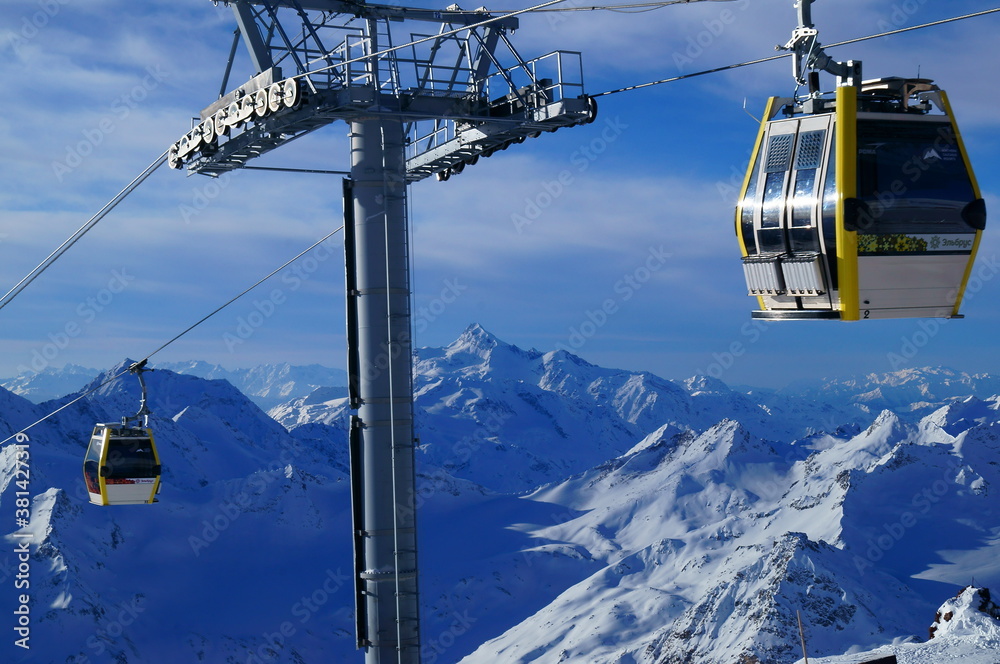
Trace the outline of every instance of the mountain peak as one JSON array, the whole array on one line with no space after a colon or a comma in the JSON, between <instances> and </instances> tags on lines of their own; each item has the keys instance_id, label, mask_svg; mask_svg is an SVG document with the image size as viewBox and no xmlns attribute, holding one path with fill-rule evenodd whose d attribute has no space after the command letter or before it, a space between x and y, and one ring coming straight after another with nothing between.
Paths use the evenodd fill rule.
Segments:
<instances>
[{"instance_id":1,"label":"mountain peak","mask_svg":"<svg viewBox=\"0 0 1000 664\"><path fill-rule=\"evenodd\" d=\"M506 343L477 323L473 323L456 340L444 348L445 355L450 358L463 355L467 355L479 358L491 364L498 358L496 354L499 350L502 356L515 356L522 359L531 360L538 359L542 355L537 351L533 349L526 351L516 346Z\"/></svg>"},{"instance_id":2,"label":"mountain peak","mask_svg":"<svg viewBox=\"0 0 1000 664\"><path fill-rule=\"evenodd\" d=\"M453 348L465 350L468 352L483 351L488 351L501 345L506 345L490 332L483 327L478 323L473 323L463 331L456 341L448 346L449 349Z\"/></svg>"},{"instance_id":3,"label":"mountain peak","mask_svg":"<svg viewBox=\"0 0 1000 664\"><path fill-rule=\"evenodd\" d=\"M706 393L719 393L724 394L732 391L730 387L720 380L716 378L704 375L696 375L681 382L689 394Z\"/></svg>"},{"instance_id":4,"label":"mountain peak","mask_svg":"<svg viewBox=\"0 0 1000 664\"><path fill-rule=\"evenodd\" d=\"M935 621L931 626L929 631L931 639L946 637L969 637L984 636L994 639L1000 636L1000 608L993 602L988 588L977 588L973 586L966 586L955 597L945 601L935 615Z\"/></svg>"}]
</instances>

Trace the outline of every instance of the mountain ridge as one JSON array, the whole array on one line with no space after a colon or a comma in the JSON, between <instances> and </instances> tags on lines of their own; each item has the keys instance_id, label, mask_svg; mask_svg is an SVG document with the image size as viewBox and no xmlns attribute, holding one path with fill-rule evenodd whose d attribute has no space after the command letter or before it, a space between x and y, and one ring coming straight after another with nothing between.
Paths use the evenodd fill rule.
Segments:
<instances>
[{"instance_id":1,"label":"mountain ridge","mask_svg":"<svg viewBox=\"0 0 1000 664\"><path fill-rule=\"evenodd\" d=\"M1000 520L989 502L1000 480L1000 398L923 391L920 409L875 410L846 391L831 404L807 396L745 393L708 377L671 382L647 373L600 368L568 353L518 349L475 325L447 347L417 351L416 394L418 496L425 646L437 662L558 661L729 664L740 659L792 664L798 643L790 618L800 609L818 662L838 664L850 649L891 648L922 664L925 653L961 652L995 642L992 623L966 619L964 631L941 628L941 641L922 643L935 611L974 575L982 585L1000 585L994 563ZM245 660L262 652L281 664L319 658L354 662L347 443L344 399L323 386L266 412L229 382L161 370L146 374L164 472L160 504L119 510L88 506L79 466L92 425L136 412L139 383L129 375L104 386L28 432L32 463L32 594L36 636L58 628L61 638L33 642L35 660L13 652L11 662L107 657L146 662ZM39 405L0 389L0 429L12 432L71 400L71 394ZM0 450L0 506L13 508L15 453L9 445ZM135 615L128 626L109 619L129 606ZM126 359L91 382L95 386L131 363ZM12 546L0 554L0 570L10 568ZM9 593L0 593L0 611L11 610ZM307 611L302 598L324 598ZM972 654L968 664L996 664Z\"/></svg>"}]
</instances>

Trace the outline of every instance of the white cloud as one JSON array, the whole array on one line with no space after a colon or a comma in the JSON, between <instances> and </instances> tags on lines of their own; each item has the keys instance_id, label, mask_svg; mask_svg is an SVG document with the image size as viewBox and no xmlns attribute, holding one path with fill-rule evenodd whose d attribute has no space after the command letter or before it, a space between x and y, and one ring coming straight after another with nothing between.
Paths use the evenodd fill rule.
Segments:
<instances>
[{"instance_id":1,"label":"white cloud","mask_svg":"<svg viewBox=\"0 0 1000 664\"><path fill-rule=\"evenodd\" d=\"M657 268L585 350L665 368L691 348L693 365L737 339L753 302L744 296L727 186L741 175L756 127L741 109L744 97L755 116L768 95L791 93L790 62L783 61L602 98L597 123L544 136L487 159L446 183L424 182L412 187L417 300L435 297L447 279L459 278L469 289L428 327L428 343L444 343L475 319L519 344L551 347L606 299L622 297L615 284L644 265L650 250L663 245L674 257ZM41 6L36 2L9 2L0 7L0 77L11 82L0 129L0 280L12 285L187 129L191 118L216 96L234 28L230 9L202 1L104 2L66 3L28 38L20 32ZM10 363L76 317L75 308L106 286L112 270L126 268L137 277L86 332L64 361L102 365L169 337L341 223L339 177L242 171L222 182L163 169L1 314ZM770 55L774 44L786 42L795 21L791 0L737 0L681 5L639 15L596 12L525 17L512 41L526 58L556 49L581 49L587 90L595 92ZM860 57L869 75L923 73L948 88L993 210L996 206L997 90L984 81L983 62L991 62L995 17L837 49L835 57ZM281 360L330 352L330 363L339 363L342 323L342 265L330 260L238 353ZM908 25L976 9L977 2L921 3L918 11L896 16L898 3L825 0L813 10L824 43L880 31L884 22ZM345 125L337 123L261 159L259 164L343 170L348 162ZM256 294L180 347L230 365L246 364L218 341ZM966 347L989 350L993 332L969 317ZM872 328L842 332L827 326L810 343L839 346L838 333L862 341ZM788 357L807 355L806 342L783 332L768 337L790 345ZM970 304L970 311L988 312L992 284ZM74 151L88 153L60 179L53 164L68 163ZM780 360L782 350L763 340L753 352ZM885 334L873 345L892 348L899 338ZM164 73L155 85L143 86L151 68ZM232 86L246 78L243 51ZM997 253L989 231L983 254ZM508 0L490 9L521 7Z\"/></svg>"}]
</instances>

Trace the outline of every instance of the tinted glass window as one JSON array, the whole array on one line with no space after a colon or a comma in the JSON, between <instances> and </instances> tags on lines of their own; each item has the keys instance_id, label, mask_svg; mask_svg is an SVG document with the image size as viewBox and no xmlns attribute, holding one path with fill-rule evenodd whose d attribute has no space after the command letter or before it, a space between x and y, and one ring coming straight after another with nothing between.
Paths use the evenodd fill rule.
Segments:
<instances>
[{"instance_id":1,"label":"tinted glass window","mask_svg":"<svg viewBox=\"0 0 1000 664\"><path fill-rule=\"evenodd\" d=\"M940 123L908 121L884 121L866 120L859 122L858 133L859 177L859 197L872 197L888 205L892 200L907 201L915 199L926 199L967 204L975 198L967 169L951 125Z\"/></svg>"},{"instance_id":2,"label":"tinted glass window","mask_svg":"<svg viewBox=\"0 0 1000 664\"><path fill-rule=\"evenodd\" d=\"M151 442L149 438L140 437L136 438L111 438L107 456L108 478L144 478L155 477L155 459Z\"/></svg>"},{"instance_id":3,"label":"tinted glass window","mask_svg":"<svg viewBox=\"0 0 1000 664\"><path fill-rule=\"evenodd\" d=\"M100 460L101 453L103 446L102 442L103 438L103 434L101 435L96 435L91 438L85 460L97 462Z\"/></svg>"}]
</instances>

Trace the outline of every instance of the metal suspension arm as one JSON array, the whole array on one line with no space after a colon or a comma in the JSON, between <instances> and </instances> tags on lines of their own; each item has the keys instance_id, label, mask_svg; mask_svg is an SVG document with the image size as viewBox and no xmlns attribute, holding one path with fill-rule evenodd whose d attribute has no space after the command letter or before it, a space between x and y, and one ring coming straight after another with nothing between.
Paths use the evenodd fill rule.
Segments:
<instances>
[{"instance_id":1,"label":"metal suspension arm","mask_svg":"<svg viewBox=\"0 0 1000 664\"><path fill-rule=\"evenodd\" d=\"M142 374L145 371L152 371L152 369L146 369L147 359L141 361L133 364L129 368L129 372L135 374L139 381L141 389L141 397L139 410L133 417L122 417L122 425L127 427L130 422L135 421L140 422L143 427L148 426L148 417L151 413L147 406L147 388Z\"/></svg>"},{"instance_id":2,"label":"metal suspension arm","mask_svg":"<svg viewBox=\"0 0 1000 664\"><path fill-rule=\"evenodd\" d=\"M838 77L838 85L858 86L861 82L861 63L857 61L840 62L835 60L825 52L818 40L818 32L813 23L811 15L811 7L814 0L797 0L795 6L798 11L799 25L793 30L791 39L783 46L775 48L793 52L793 75L798 85L805 85L807 82L803 74L804 70L825 71Z\"/></svg>"}]
</instances>

